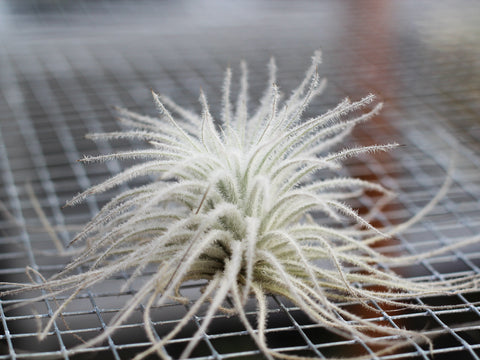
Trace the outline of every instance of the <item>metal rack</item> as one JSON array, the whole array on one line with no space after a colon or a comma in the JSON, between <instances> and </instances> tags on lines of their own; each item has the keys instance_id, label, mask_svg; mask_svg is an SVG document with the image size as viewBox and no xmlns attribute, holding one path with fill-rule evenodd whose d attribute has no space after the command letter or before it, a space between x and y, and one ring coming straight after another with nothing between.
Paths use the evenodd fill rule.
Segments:
<instances>
[{"instance_id":1,"label":"metal rack","mask_svg":"<svg viewBox=\"0 0 480 360\"><path fill-rule=\"evenodd\" d=\"M197 109L198 88L202 87L209 97L213 114L219 107L219 95L224 69L230 64L235 70L241 58L249 62L252 104L267 79L265 68L270 56L277 56L281 89L287 93L300 80L314 50L322 47L325 63L320 70L330 81L325 95L310 109L314 114L332 107L346 95L356 99L374 91L387 105L381 116L356 131L352 142L368 144L395 141L405 145L393 152L349 161L348 171L351 175L375 180L396 191L400 196L379 215L378 224L389 226L408 219L432 198L443 183L451 154L457 152L453 184L447 196L423 221L382 246L382 251L391 254L418 253L480 233L480 35L480 25L471 14L480 9L475 1L458 1L454 8L443 2L402 1L397 3L359 2L286 2L254 1L224 4L217 1L169 3L120 1L28 2L5 1L0 11L0 281L29 281L24 269L28 265L47 277L63 268L70 258L56 256L56 247L35 205L36 201L61 242L65 245L80 226L91 218L114 192L93 197L77 208L60 208L74 194L120 171L126 164L114 161L85 167L76 161L85 154L108 153L138 145L127 141L114 144L84 140L84 134L119 129L108 107L116 104L139 112L154 113L149 94L151 87L174 98L181 104ZM0 359L91 358L127 359L149 345L142 329L141 309L106 343L79 353L70 350L80 337L87 339L102 330L135 288L121 294L117 292L126 275L120 274L105 285L85 291L64 313L65 323L59 321L42 344L36 340L37 322L49 318L56 303L51 300L37 302L32 306L6 311L22 297L0 299ZM365 318L434 334L434 359L480 359L480 291L451 297L410 299L415 303L466 304L464 309L392 312L381 310L381 316L364 313ZM395 353L379 357L362 341L341 339L308 319L297 307L278 297L271 297L267 337L270 346L279 351L318 357L371 354L373 359L429 359L431 354L425 346L414 344ZM258 359L263 357L237 318L218 314L193 355L194 359ZM407 268L393 269L405 276L420 279L439 279L480 272L480 245L471 245ZM155 309L155 327L160 337L185 313L185 306L174 303ZM177 356L201 321L201 312L166 348L173 357ZM194 300L202 284L188 283L181 290ZM372 198L364 197L356 204L359 208L371 206ZM250 304L250 316L254 315L254 304Z\"/></svg>"}]
</instances>

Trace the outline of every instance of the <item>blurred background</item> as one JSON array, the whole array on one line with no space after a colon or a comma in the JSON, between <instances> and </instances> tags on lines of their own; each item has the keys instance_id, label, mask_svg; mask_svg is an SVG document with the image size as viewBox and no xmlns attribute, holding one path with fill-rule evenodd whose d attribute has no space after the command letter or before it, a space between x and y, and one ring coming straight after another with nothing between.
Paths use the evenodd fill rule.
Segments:
<instances>
[{"instance_id":1,"label":"blurred background","mask_svg":"<svg viewBox=\"0 0 480 360\"><path fill-rule=\"evenodd\" d=\"M200 87L206 92L214 114L218 114L223 73L229 65L238 76L240 60L248 61L251 109L255 104L267 82L267 62L274 55L279 69L279 86L286 95L301 81L315 49L322 49L324 62L318 71L329 80L326 92L308 109L313 115L331 108L346 96L357 100L372 92L386 105L382 115L355 131L351 144L398 143L405 145L389 153L349 160L348 174L382 183L399 195L375 220L377 225L391 225L405 221L425 205L443 184L452 153L456 153L454 182L446 198L420 223L394 239L381 243L381 250L389 254L419 253L480 233L480 2L475 0L429 1L408 0L254 1L128 1L4 0L0 2L0 281L28 281L24 266L31 266L47 276L63 268L69 259L53 255L60 243L67 244L80 225L85 223L115 191L94 197L75 208L61 209L62 205L76 193L122 170L128 163L113 162L84 166L76 161L84 155L113 152L139 146L126 141L115 144L86 141L85 133L119 130L110 107L121 106L146 114L156 114L149 89L164 93L183 106L199 111L198 96ZM72 358L127 359L147 345L141 326L141 313L104 344L81 354L69 350L81 337L87 338L101 331L129 295L117 293L121 275L108 286L88 290L65 315L68 325L58 323L45 342L37 343L35 311L43 322L52 312L54 301L39 302L31 309L4 310L19 301L18 297L0 300L0 359ZM411 299L416 303L465 304L465 309L422 312L384 312L364 316L396 326L425 330L435 334L435 359L480 359L480 293L470 293L447 298ZM370 354L372 349L359 341L341 339L311 322L292 305L272 296L268 337L270 346L287 353L320 357ZM263 358L236 318L218 317L193 356L199 359L259 359ZM470 246L395 272L418 279L437 279L480 273L480 246ZM177 321L186 308L173 305L167 309L158 309L155 326L160 336ZM426 346L413 345L381 359L430 359ZM166 348L175 358L201 319L200 315ZM376 200L366 195L353 205L363 212ZM184 290L194 298L199 291L196 284L187 285ZM57 246L48 231L49 225L58 239Z\"/></svg>"}]
</instances>

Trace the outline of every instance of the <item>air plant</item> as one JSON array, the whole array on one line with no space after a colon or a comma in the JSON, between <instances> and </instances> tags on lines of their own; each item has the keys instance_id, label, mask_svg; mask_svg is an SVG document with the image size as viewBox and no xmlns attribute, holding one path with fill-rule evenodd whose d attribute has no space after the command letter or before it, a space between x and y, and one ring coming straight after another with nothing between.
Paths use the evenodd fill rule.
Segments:
<instances>
[{"instance_id":1,"label":"air plant","mask_svg":"<svg viewBox=\"0 0 480 360\"><path fill-rule=\"evenodd\" d=\"M273 294L289 299L314 321L343 336L377 344L381 342L376 334L391 335L386 351L410 341L430 341L424 334L370 322L340 306L339 302L354 301L372 309L371 301L397 307L422 308L401 300L413 296L454 293L476 287L477 277L465 277L444 281L419 282L403 278L378 265L407 264L449 249L445 248L423 255L390 258L375 250L372 245L401 231L422 217L446 191L447 182L426 208L406 223L390 229L377 229L345 203L346 199L359 196L365 191L377 192L383 200L393 195L379 184L351 177L319 176L341 168L343 160L356 155L393 149L396 144L336 148L343 144L353 128L377 115L382 106L371 94L358 101L345 100L322 115L305 118L304 113L311 101L322 92L326 83L318 74L317 68L321 61L320 53L316 51L304 81L284 100L276 84L276 66L273 60L269 63L268 85L255 112L251 115L248 108L247 66L242 62L239 92L235 107L231 101L232 71L227 69L223 85L221 118L215 120L210 112L205 93L200 93L201 115L196 114L178 105L170 98L152 93L159 117L142 116L125 109L118 109L119 119L133 130L89 135L90 139L132 139L146 141L151 148L83 158L84 162L105 161L113 159L140 159L145 160L74 197L67 205L77 204L90 195L105 191L136 178L150 175L152 180L146 184L122 192L105 205L71 242L85 242L85 248L64 270L40 284L24 284L20 290L48 289L48 297L68 294L38 336L43 339L70 302L82 291L125 270L130 274L125 289L147 268L154 266L155 270L113 319L106 330L79 347L92 346L106 340L142 303L145 307L143 324L152 346L136 356L138 360L155 353L164 360L170 358L164 347L204 305L208 306L201 325L183 351L181 359L188 358L217 312L225 311L237 315L266 358L299 359L303 357L277 352L269 348L265 336L267 317L267 296ZM180 286L188 280L205 280L205 285L199 298L191 303L188 311L175 327L160 340L151 325L151 309L172 300L187 301L180 294ZM248 298L257 302L257 328L246 319L245 304Z\"/></svg>"}]
</instances>

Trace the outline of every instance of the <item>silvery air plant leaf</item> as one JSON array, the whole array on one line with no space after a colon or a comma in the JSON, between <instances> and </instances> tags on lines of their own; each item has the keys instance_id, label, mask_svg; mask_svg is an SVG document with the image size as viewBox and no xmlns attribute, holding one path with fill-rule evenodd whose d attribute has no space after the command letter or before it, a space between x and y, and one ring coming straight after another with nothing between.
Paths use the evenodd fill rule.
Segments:
<instances>
[{"instance_id":1,"label":"silvery air plant leaf","mask_svg":"<svg viewBox=\"0 0 480 360\"><path fill-rule=\"evenodd\" d=\"M153 98L160 116L154 118L119 109L120 119L134 129L128 131L89 135L94 139L132 139L145 141L151 148L83 158L87 162L115 159L143 159L139 163L74 197L67 205L77 204L90 195L105 191L137 177L153 174L151 183L122 192L110 201L85 227L73 241L86 243L84 250L65 270L40 284L25 284L20 290L48 289L48 297L69 294L61 303L39 335L44 338L69 303L83 290L126 270L130 274L125 289L149 266L156 269L102 333L79 347L90 347L107 339L142 303L145 307L144 326L152 345L135 358L140 359L154 353L164 359L170 358L164 347L204 305L208 305L200 325L180 357L187 359L216 314L222 311L237 315L266 358L300 359L304 357L274 351L268 347L265 334L268 310L266 297L271 294L287 298L315 322L344 337L382 346L380 352L387 352L413 341L431 342L424 334L368 321L338 304L346 301L356 302L376 312L371 301L388 306L419 309L423 306L401 301L407 297L438 294L444 295L475 288L477 277L466 277L445 281L413 281L399 276L377 265L408 264L447 250L443 249L423 255L389 258L370 246L402 230L421 218L446 191L447 183L426 209L407 222L392 229L376 229L344 203L344 199L358 196L365 190L377 192L385 198L391 193L378 184L350 177L319 178L318 172L340 168L346 158L360 154L393 149L395 144L352 147L345 142L353 127L367 121L380 111L381 105L370 95L358 101L345 100L324 114L309 118L303 116L308 105L323 90L325 83L317 73L321 53L316 52L304 79L291 95L283 99L276 84L276 65L270 61L268 85L256 111L248 113L247 68L242 62L238 95L235 106L231 102L232 71L227 69L224 80L220 119L213 119L204 93L200 93L201 113L197 114L183 108L170 99L153 93ZM179 292L180 286L188 280L205 280L205 285L199 298L190 303L188 311L168 335L159 340L151 324L151 308L173 300L186 301ZM256 322L253 326L247 319L245 305L247 300L257 302ZM334 227L315 222L314 217L329 218Z\"/></svg>"}]
</instances>

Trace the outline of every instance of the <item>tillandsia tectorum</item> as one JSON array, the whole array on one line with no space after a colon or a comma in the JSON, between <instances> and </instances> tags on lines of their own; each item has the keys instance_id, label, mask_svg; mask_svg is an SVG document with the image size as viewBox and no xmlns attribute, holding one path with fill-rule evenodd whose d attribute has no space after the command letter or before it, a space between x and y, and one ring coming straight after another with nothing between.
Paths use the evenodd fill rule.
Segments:
<instances>
[{"instance_id":1,"label":"tillandsia tectorum","mask_svg":"<svg viewBox=\"0 0 480 360\"><path fill-rule=\"evenodd\" d=\"M204 304L208 304L202 323L183 351L181 358L188 358L217 312L225 311L237 315L266 358L298 359L303 357L274 351L268 347L265 334L267 318L267 295L274 294L289 299L314 321L343 336L375 344L381 343L377 334L390 335L383 351L388 351L409 341L430 341L424 334L368 321L338 304L342 301L354 301L371 308L370 301L390 306L423 308L401 300L406 297L439 294L444 295L476 288L477 277L464 277L451 280L422 282L405 279L377 265L410 263L449 249L443 249L423 255L389 258L370 246L404 229L419 219L446 192L447 182L428 206L409 221L391 229L377 229L344 203L345 199L359 196L362 191L375 191L386 199L392 194L379 184L348 177L319 178L318 172L340 168L344 159L360 154L393 149L396 144L350 147L341 145L355 126L369 120L383 107L370 95L358 101L345 100L322 115L305 118L305 109L326 85L316 70L322 59L317 51L303 81L287 98L283 98L276 84L276 66L273 60L269 63L268 85L255 112L248 111L247 66L242 62L238 95L235 106L231 102L232 71L227 69L223 85L221 118L214 121L205 94L200 93L201 115L196 114L179 106L170 98L152 93L159 114L158 118L141 115L119 108L120 121L130 126L133 130L89 135L93 139L135 139L147 142L151 148L83 158L84 162L103 161L114 159L141 159L145 160L74 197L67 205L77 204L90 195L105 191L134 178L153 174L155 179L147 184L122 192L105 205L72 241L86 244L84 250L60 273L39 284L27 284L6 293L47 288L49 298L68 293L38 336L43 339L68 305L80 292L125 270L130 274L125 289L148 267L155 266L155 271L112 320L107 329L79 347L93 346L107 339L140 305L144 305L144 327L152 346L136 356L138 360L155 353L162 358L170 358L163 346L175 337ZM174 299L182 301L179 287L188 280L206 280L201 296L191 303L186 314L167 335L159 340L151 324L151 309ZM248 320L244 308L248 298L257 302L257 321L255 327ZM339 226L326 226L313 219L321 215ZM462 245L479 239L466 240Z\"/></svg>"}]
</instances>

